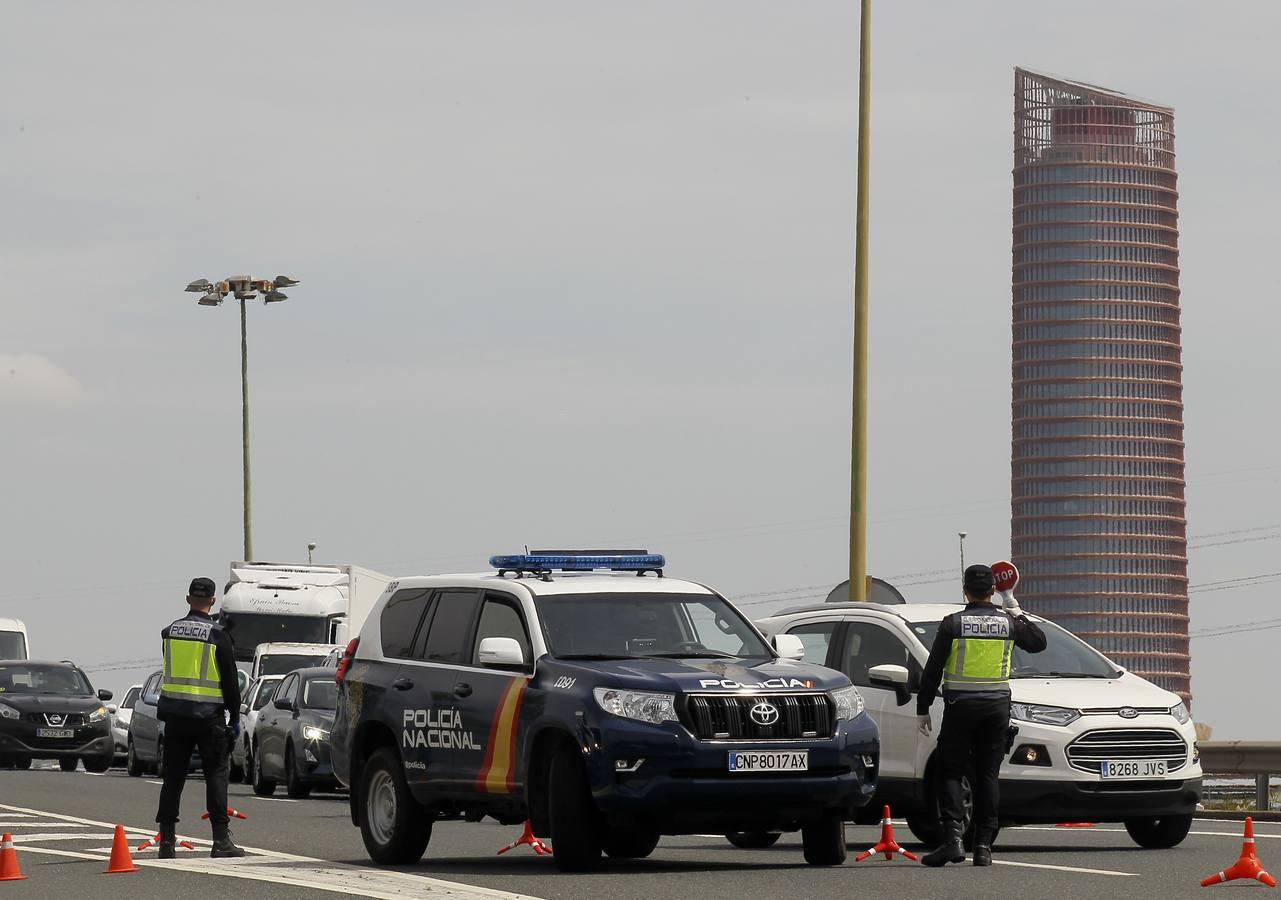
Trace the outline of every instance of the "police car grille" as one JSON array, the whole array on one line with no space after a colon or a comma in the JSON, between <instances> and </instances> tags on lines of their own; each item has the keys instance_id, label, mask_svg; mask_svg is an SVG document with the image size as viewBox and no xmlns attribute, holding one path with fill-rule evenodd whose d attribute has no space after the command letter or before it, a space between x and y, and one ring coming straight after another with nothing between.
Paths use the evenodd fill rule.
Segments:
<instances>
[{"instance_id":1,"label":"police car grille","mask_svg":"<svg viewBox=\"0 0 1281 900\"><path fill-rule=\"evenodd\" d=\"M1087 732L1067 747L1067 755L1070 765L1080 771L1098 773L1102 762L1107 761L1164 759L1169 773L1176 771L1186 765L1188 748L1180 734L1170 729L1106 729Z\"/></svg>"},{"instance_id":2,"label":"police car grille","mask_svg":"<svg viewBox=\"0 0 1281 900\"><path fill-rule=\"evenodd\" d=\"M690 695L685 697L681 716L684 724L700 740L793 740L831 738L833 731L833 712L831 702L825 693L804 694L718 695ZM751 710L763 701L778 709L778 720L770 725L763 725L752 718Z\"/></svg>"}]
</instances>

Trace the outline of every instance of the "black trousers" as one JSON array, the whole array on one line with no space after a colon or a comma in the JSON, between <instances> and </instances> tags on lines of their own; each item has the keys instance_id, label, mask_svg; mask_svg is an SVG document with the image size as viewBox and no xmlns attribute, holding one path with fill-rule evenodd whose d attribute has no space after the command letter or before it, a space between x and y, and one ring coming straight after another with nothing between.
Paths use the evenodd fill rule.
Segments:
<instances>
[{"instance_id":1,"label":"black trousers","mask_svg":"<svg viewBox=\"0 0 1281 900\"><path fill-rule=\"evenodd\" d=\"M169 718L165 723L163 755L164 775L156 821L171 828L178 821L181 795L187 779L189 762L193 752L198 749L204 774L207 810L215 838L225 835L228 827L229 731L220 719Z\"/></svg>"},{"instance_id":2,"label":"black trousers","mask_svg":"<svg viewBox=\"0 0 1281 900\"><path fill-rule=\"evenodd\" d=\"M964 822L962 778L971 776L974 805L975 842L990 846L999 826L999 770L1005 754L1010 717L1010 696L1006 694L958 692L945 696L945 706L938 744L940 763L939 811L941 824L946 832L948 825Z\"/></svg>"}]
</instances>

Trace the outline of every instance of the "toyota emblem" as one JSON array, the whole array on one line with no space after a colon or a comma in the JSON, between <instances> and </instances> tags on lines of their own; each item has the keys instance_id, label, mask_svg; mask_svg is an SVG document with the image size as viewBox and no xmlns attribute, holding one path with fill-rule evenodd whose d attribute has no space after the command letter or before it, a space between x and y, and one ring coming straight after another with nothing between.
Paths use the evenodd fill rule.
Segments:
<instances>
[{"instance_id":1,"label":"toyota emblem","mask_svg":"<svg viewBox=\"0 0 1281 900\"><path fill-rule=\"evenodd\" d=\"M768 701L759 701L750 709L750 717L756 723L762 726L771 726L778 721L780 714L778 708Z\"/></svg>"},{"instance_id":2,"label":"toyota emblem","mask_svg":"<svg viewBox=\"0 0 1281 900\"><path fill-rule=\"evenodd\" d=\"M1133 719L1139 716L1138 710L1132 707L1127 706L1119 709L1117 714L1121 717L1127 719Z\"/></svg>"}]
</instances>

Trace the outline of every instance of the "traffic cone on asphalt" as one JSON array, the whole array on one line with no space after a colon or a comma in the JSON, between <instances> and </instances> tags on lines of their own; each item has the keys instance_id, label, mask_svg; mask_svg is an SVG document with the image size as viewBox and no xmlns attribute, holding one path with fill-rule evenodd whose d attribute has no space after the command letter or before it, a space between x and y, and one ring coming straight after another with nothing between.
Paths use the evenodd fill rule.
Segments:
<instances>
[{"instance_id":1,"label":"traffic cone on asphalt","mask_svg":"<svg viewBox=\"0 0 1281 900\"><path fill-rule=\"evenodd\" d=\"M891 860L896 852L910 860L915 861L919 858L912 853L903 849L894 839L890 808L887 804L883 809L883 818L881 822L881 836L877 844L856 857L854 861L857 863L877 854L884 853L886 860Z\"/></svg>"},{"instance_id":2,"label":"traffic cone on asphalt","mask_svg":"<svg viewBox=\"0 0 1281 900\"><path fill-rule=\"evenodd\" d=\"M105 873L110 874L134 872L139 871L138 867L133 864L125 832L123 825L116 825L109 866Z\"/></svg>"},{"instance_id":3,"label":"traffic cone on asphalt","mask_svg":"<svg viewBox=\"0 0 1281 900\"><path fill-rule=\"evenodd\" d=\"M0 839L0 881L8 881L25 880L27 876L22 874L11 834L6 832Z\"/></svg>"},{"instance_id":4,"label":"traffic cone on asphalt","mask_svg":"<svg viewBox=\"0 0 1281 900\"><path fill-rule=\"evenodd\" d=\"M228 817L243 820L247 820L247 816L237 810L228 807L226 811ZM201 820L207 820L211 817L207 811L201 815Z\"/></svg>"},{"instance_id":5,"label":"traffic cone on asphalt","mask_svg":"<svg viewBox=\"0 0 1281 900\"><path fill-rule=\"evenodd\" d=\"M1277 882L1263 867L1256 854L1252 818L1246 817L1243 845L1239 859L1231 867L1201 881L1201 886L1206 887L1225 882L1240 879L1256 880L1270 887L1277 887Z\"/></svg>"},{"instance_id":6,"label":"traffic cone on asphalt","mask_svg":"<svg viewBox=\"0 0 1281 900\"><path fill-rule=\"evenodd\" d=\"M522 845L529 845L538 856L552 853L552 848L535 836L532 831L532 823L527 819L522 835L515 842L498 850L496 855L502 855Z\"/></svg>"}]
</instances>

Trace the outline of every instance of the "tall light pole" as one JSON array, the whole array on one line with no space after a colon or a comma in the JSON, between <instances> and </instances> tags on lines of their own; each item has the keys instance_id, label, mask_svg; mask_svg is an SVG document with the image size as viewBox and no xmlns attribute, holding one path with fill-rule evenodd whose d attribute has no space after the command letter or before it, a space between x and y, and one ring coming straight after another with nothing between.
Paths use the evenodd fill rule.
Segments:
<instances>
[{"instance_id":1,"label":"tall light pole","mask_svg":"<svg viewBox=\"0 0 1281 900\"><path fill-rule=\"evenodd\" d=\"M220 306L227 295L232 293L239 301L240 311L242 405L243 528L245 561L252 561L251 488L249 439L249 402L248 397L246 301L260 295L265 303L284 301L288 297L280 289L298 284L299 280L278 274L274 279L255 279L245 276L230 276L216 283L203 279L191 282L185 291L202 294L197 303L203 306Z\"/></svg>"},{"instance_id":2,"label":"tall light pole","mask_svg":"<svg viewBox=\"0 0 1281 900\"><path fill-rule=\"evenodd\" d=\"M967 532L963 531L958 532L960 555L960 565L962 576L964 576L965 568L964 545L965 538L967 537Z\"/></svg>"},{"instance_id":3,"label":"tall light pole","mask_svg":"<svg viewBox=\"0 0 1281 900\"><path fill-rule=\"evenodd\" d=\"M867 572L867 534L868 520L866 504L867 474L867 354L868 350L867 313L869 194L870 35L871 0L861 0L857 175L856 247L854 299L854 348L849 577L849 598L853 601L865 601L868 595Z\"/></svg>"}]
</instances>

